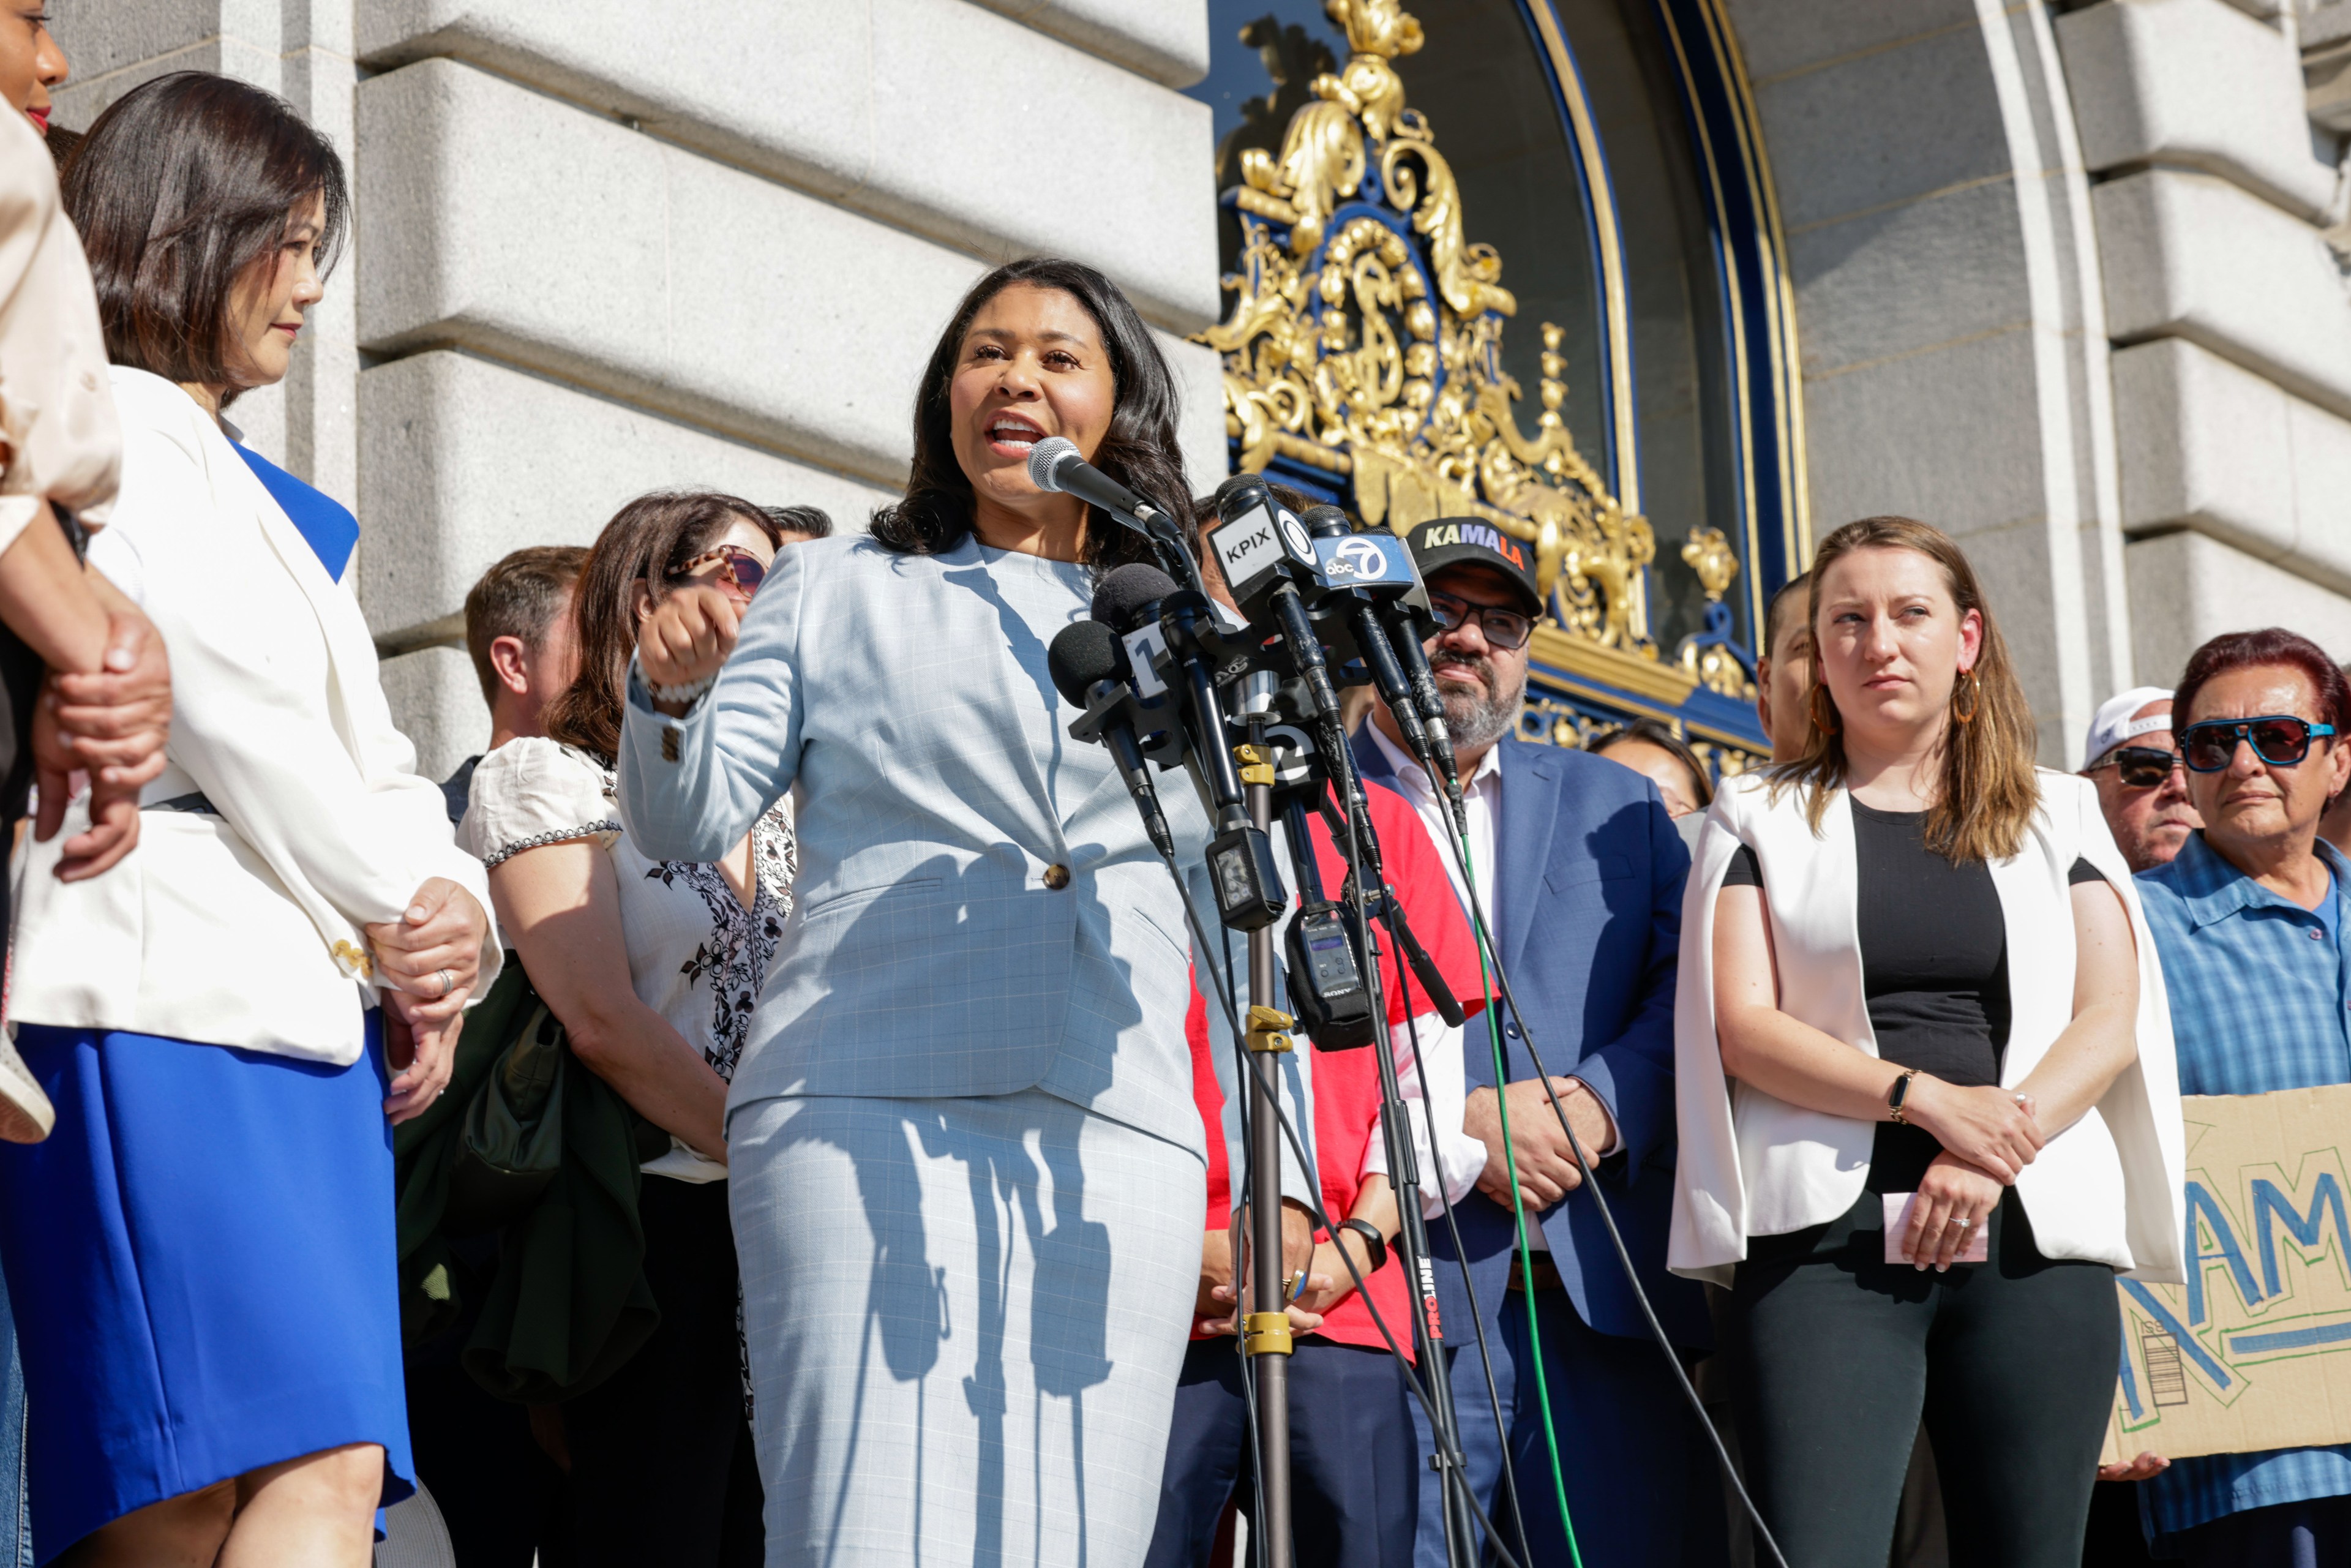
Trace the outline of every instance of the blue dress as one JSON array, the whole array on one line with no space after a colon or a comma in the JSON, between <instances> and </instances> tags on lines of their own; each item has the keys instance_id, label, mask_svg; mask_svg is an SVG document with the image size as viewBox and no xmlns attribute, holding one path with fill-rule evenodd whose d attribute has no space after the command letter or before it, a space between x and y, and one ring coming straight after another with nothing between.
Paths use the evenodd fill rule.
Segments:
<instances>
[{"instance_id":1,"label":"blue dress","mask_svg":"<svg viewBox=\"0 0 2351 1568\"><path fill-rule=\"evenodd\" d=\"M36 1145L0 1145L0 1249L23 1351L30 1410L29 1499L37 1562L47 1564L91 1531L134 1510L282 1461L350 1444L376 1443L385 1449L384 1505L413 1491L398 1322L394 1193L380 1014L370 1014L367 1051L348 1068L172 1038L28 1024L19 1027L18 1051L57 1109L56 1132ZM351 514L313 488L238 448L333 575L340 576L359 534Z\"/></svg>"}]
</instances>

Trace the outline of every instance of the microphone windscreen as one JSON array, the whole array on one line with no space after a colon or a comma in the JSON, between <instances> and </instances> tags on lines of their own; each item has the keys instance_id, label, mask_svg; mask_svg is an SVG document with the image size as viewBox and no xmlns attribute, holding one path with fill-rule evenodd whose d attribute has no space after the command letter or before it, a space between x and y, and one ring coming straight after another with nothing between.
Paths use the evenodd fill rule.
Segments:
<instances>
[{"instance_id":1,"label":"microphone windscreen","mask_svg":"<svg viewBox=\"0 0 2351 1568\"><path fill-rule=\"evenodd\" d=\"M1131 562L1110 572L1096 589L1092 604L1092 617L1120 633L1134 630L1143 607L1176 592L1177 585L1166 573L1145 562Z\"/></svg>"},{"instance_id":2,"label":"microphone windscreen","mask_svg":"<svg viewBox=\"0 0 2351 1568\"><path fill-rule=\"evenodd\" d=\"M1307 507L1300 516L1311 537L1319 538L1339 537L1353 533L1353 526L1345 512L1338 507L1327 504L1320 504Z\"/></svg>"},{"instance_id":3,"label":"microphone windscreen","mask_svg":"<svg viewBox=\"0 0 2351 1568\"><path fill-rule=\"evenodd\" d=\"M1092 687L1101 682L1121 678L1123 651L1116 633L1101 621L1082 620L1071 622L1054 637L1048 650L1048 669L1056 689L1073 707L1086 708Z\"/></svg>"},{"instance_id":4,"label":"microphone windscreen","mask_svg":"<svg viewBox=\"0 0 2351 1568\"><path fill-rule=\"evenodd\" d=\"M1049 436L1033 444L1028 465L1030 481L1040 490L1058 493L1061 488L1058 476L1058 467L1067 457L1081 455L1074 443L1063 437Z\"/></svg>"}]
</instances>

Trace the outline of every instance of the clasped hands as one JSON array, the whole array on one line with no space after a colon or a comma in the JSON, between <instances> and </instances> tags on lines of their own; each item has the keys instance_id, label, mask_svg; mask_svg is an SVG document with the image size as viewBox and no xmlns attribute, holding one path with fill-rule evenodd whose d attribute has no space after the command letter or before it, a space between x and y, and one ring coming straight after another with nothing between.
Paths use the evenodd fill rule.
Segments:
<instances>
[{"instance_id":1,"label":"clasped hands","mask_svg":"<svg viewBox=\"0 0 2351 1568\"><path fill-rule=\"evenodd\" d=\"M2047 1142L2036 1120L2033 1097L1991 1085L1961 1088L1921 1073L1913 1079L1903 1105L1906 1120L1930 1134L1943 1146L1921 1179L1899 1246L1899 1256L1918 1270L1946 1271L2000 1202L2002 1188L2012 1184Z\"/></svg>"},{"instance_id":2,"label":"clasped hands","mask_svg":"<svg viewBox=\"0 0 2351 1568\"><path fill-rule=\"evenodd\" d=\"M386 1054L395 1071L383 1109L394 1125L423 1113L445 1089L454 1068L454 1048L462 1029L464 1009L479 978L480 956L487 936L488 918L478 900L456 883L434 876L422 883L400 919L366 925L383 1000Z\"/></svg>"},{"instance_id":3,"label":"clasped hands","mask_svg":"<svg viewBox=\"0 0 2351 1568\"><path fill-rule=\"evenodd\" d=\"M89 827L64 843L54 874L68 883L96 877L120 862L139 842L141 790L163 772L172 702L171 674L162 640L142 613L127 607L111 612L101 670L88 674L52 673L47 677L36 706L31 741L39 795L33 837L45 843L61 830L78 774L86 774L90 787Z\"/></svg>"},{"instance_id":4,"label":"clasped hands","mask_svg":"<svg viewBox=\"0 0 2351 1568\"><path fill-rule=\"evenodd\" d=\"M1344 1242L1314 1242L1315 1222L1307 1209L1294 1199L1282 1200L1282 1279L1290 1282L1304 1270L1303 1288L1286 1304L1292 1333L1303 1333L1320 1326L1324 1314L1354 1289L1353 1279L1334 1249ZM1249 1210L1237 1211L1230 1229L1207 1231L1194 1313L1200 1330L1226 1335L1238 1333L1238 1319L1248 1310L1240 1303L1250 1281L1246 1277L1235 1281L1235 1259L1244 1251ZM1357 1269L1368 1274L1361 1239L1343 1231L1355 1241Z\"/></svg>"},{"instance_id":5,"label":"clasped hands","mask_svg":"<svg viewBox=\"0 0 2351 1568\"><path fill-rule=\"evenodd\" d=\"M1506 1086L1510 1134L1507 1155L1502 1132L1502 1101L1489 1086L1470 1091L1465 1106L1464 1131L1486 1145L1488 1159L1477 1189L1505 1208L1512 1205L1511 1159L1514 1155L1518 1193L1529 1212L1550 1208L1583 1184L1583 1175L1550 1098L1553 1092L1586 1155L1595 1162L1614 1151L1615 1132L1608 1113L1582 1079L1553 1076L1547 1088L1540 1078L1513 1082Z\"/></svg>"}]
</instances>

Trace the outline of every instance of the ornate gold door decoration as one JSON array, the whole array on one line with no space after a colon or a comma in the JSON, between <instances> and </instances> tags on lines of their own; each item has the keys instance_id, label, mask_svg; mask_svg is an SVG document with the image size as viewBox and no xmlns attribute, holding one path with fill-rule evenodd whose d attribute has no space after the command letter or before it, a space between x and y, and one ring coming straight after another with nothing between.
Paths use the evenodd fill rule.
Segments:
<instances>
[{"instance_id":1,"label":"ornate gold door decoration","mask_svg":"<svg viewBox=\"0 0 2351 1568\"><path fill-rule=\"evenodd\" d=\"M1501 335L1518 303L1501 282L1502 260L1490 246L1467 242L1459 187L1424 116L1409 107L1393 61L1422 47L1422 25L1395 0L1324 0L1324 11L1345 32L1353 54L1342 70L1312 80L1312 100L1291 115L1278 156L1258 147L1243 152L1235 202L1242 233L1239 273L1225 280L1235 296L1228 318L1198 339L1222 354L1228 434L1239 444L1238 467L1256 472L1279 456L1350 478L1360 515L1399 531L1438 516L1479 516L1533 545L1540 583L1562 630L1593 646L1654 662L1643 569L1655 558L1655 536L1646 517L1625 512L1574 444L1560 413L1568 395L1559 328L1544 322L1537 429L1531 438L1515 423L1520 387L1500 369Z\"/></svg>"}]
</instances>

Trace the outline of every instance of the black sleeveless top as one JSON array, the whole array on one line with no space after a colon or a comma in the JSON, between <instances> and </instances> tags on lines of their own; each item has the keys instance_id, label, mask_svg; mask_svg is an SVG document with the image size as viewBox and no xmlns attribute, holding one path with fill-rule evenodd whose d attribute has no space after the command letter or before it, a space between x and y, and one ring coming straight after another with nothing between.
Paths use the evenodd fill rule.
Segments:
<instances>
[{"instance_id":1,"label":"black sleeveless top","mask_svg":"<svg viewBox=\"0 0 2351 1568\"><path fill-rule=\"evenodd\" d=\"M1959 865L1924 845L1925 812L1884 811L1850 800L1857 859L1856 918L1867 1009L1881 1058L1961 1086L1997 1085L2011 1020L2004 917L1988 866L1980 861ZM1724 886L1762 885L1760 863L1751 849L1741 845L1725 876ZM2104 879L2086 861L2076 860L2068 880L2074 883Z\"/></svg>"}]
</instances>

